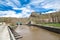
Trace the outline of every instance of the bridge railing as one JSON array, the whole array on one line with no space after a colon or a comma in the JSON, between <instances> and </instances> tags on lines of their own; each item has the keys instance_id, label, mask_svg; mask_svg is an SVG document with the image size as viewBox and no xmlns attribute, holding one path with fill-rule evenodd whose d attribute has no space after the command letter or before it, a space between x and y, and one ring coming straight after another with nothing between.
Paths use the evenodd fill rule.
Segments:
<instances>
[{"instance_id":1,"label":"bridge railing","mask_svg":"<svg viewBox=\"0 0 60 40\"><path fill-rule=\"evenodd\" d=\"M11 30L8 26L8 29L10 37L11 40L16 40L12 32L11 31Z\"/></svg>"}]
</instances>

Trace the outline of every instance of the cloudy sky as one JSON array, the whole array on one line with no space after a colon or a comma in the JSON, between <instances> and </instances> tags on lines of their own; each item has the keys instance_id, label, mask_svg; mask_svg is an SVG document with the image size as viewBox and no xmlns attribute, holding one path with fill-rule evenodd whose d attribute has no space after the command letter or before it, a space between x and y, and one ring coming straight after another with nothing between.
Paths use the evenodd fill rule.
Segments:
<instances>
[{"instance_id":1,"label":"cloudy sky","mask_svg":"<svg viewBox=\"0 0 60 40\"><path fill-rule=\"evenodd\" d=\"M47 13L55 12L60 10L60 0L0 0L0 17L18 17L16 18L25 17L29 17L32 12L36 12Z\"/></svg>"}]
</instances>

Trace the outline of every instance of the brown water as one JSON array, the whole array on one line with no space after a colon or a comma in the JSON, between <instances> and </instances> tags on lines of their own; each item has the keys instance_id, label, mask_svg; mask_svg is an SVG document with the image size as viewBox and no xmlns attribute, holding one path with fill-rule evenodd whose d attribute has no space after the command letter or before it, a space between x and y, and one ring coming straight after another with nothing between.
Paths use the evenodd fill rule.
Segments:
<instances>
[{"instance_id":1,"label":"brown water","mask_svg":"<svg viewBox=\"0 0 60 40\"><path fill-rule=\"evenodd\" d=\"M43 29L31 26L23 25L20 26L16 28L16 32L17 32L21 35L24 37L19 40L60 40L60 34L57 34Z\"/></svg>"}]
</instances>

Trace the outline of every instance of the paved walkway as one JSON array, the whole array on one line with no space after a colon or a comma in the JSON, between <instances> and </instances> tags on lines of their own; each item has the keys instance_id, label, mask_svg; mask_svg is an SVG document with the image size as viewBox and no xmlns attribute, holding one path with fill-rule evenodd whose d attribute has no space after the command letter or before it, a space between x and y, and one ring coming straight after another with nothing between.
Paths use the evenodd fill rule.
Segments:
<instances>
[{"instance_id":1,"label":"paved walkway","mask_svg":"<svg viewBox=\"0 0 60 40\"><path fill-rule=\"evenodd\" d=\"M8 26L7 27L4 23L3 25L0 25L0 40L15 40L14 36L13 35L9 29ZM9 32L10 32L10 33L9 34Z\"/></svg>"}]
</instances>

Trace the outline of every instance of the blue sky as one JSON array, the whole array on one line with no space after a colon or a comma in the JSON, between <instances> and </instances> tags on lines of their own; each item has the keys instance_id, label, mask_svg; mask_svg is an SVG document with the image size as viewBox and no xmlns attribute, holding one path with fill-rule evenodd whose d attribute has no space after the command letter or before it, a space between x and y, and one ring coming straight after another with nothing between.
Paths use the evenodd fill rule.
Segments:
<instances>
[{"instance_id":1,"label":"blue sky","mask_svg":"<svg viewBox=\"0 0 60 40\"><path fill-rule=\"evenodd\" d=\"M0 17L15 17L19 18L24 17L22 18L27 17L29 17L32 12L40 12L46 14L44 13L49 13L59 11L60 9L60 0L0 0Z\"/></svg>"}]
</instances>

